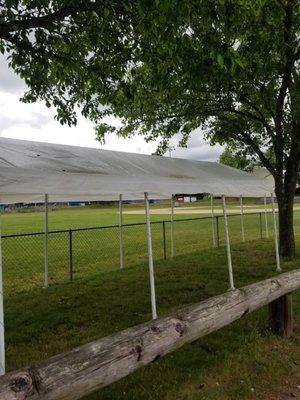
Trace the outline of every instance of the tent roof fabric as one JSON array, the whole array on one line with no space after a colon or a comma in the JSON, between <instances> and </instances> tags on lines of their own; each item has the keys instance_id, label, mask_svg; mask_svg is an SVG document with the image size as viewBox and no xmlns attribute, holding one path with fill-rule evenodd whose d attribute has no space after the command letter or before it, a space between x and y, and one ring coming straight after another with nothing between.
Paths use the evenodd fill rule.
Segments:
<instances>
[{"instance_id":1,"label":"tent roof fabric","mask_svg":"<svg viewBox=\"0 0 300 400\"><path fill-rule=\"evenodd\" d=\"M48 193L50 201L115 200L122 194L124 199L131 200L143 198L144 192L148 192L150 198L156 199L169 197L174 194L184 194L211 193L216 196L224 194L230 196L237 196L260 197L273 190L266 180L236 169L225 166L215 162L198 161L137 154L80 147L0 138L0 203L39 202L44 200L44 195Z\"/></svg>"}]
</instances>

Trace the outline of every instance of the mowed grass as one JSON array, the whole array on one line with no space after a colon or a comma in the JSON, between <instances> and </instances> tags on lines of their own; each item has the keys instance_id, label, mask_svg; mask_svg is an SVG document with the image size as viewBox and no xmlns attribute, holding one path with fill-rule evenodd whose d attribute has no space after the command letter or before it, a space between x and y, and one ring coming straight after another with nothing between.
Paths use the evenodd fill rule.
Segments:
<instances>
[{"instance_id":1,"label":"mowed grass","mask_svg":"<svg viewBox=\"0 0 300 400\"><path fill-rule=\"evenodd\" d=\"M102 234L92 231L74 239L76 251L74 258L75 282L67 282L67 263L67 243L56 237L50 245L50 273L53 284L46 290L41 288L43 276L42 237L35 248L32 242L21 242L23 246L3 241L6 258L4 271L7 368L11 370L33 363L77 346L151 319L151 311L144 226L136 230L125 231L125 269L120 272L118 262L118 234L112 230ZM89 395L85 400L161 400L218 400L263 398L264 394L299 370L300 358L299 340L300 296L298 291L294 296L296 324L296 334L294 340L285 340L271 335L267 328L267 308L262 309L223 329L184 347L95 394ZM175 308L200 301L228 290L228 278L222 221L220 220L220 249L212 249L211 220L196 221L180 221L175 224L175 257L172 261L169 256L169 227L167 227L167 260L163 260L161 224L153 224L156 287L158 312L161 317ZM245 216L246 243L241 243L240 217L230 217L235 284L239 287L275 275L275 261L273 237L260 239L259 216ZM50 216L51 229L59 228L53 221L56 216L77 213L77 220L83 223L88 212L99 214L98 210L75 210L54 211ZM300 258L292 262L285 262L282 268L286 271L299 267ZM299 247L300 215L296 213L295 223L297 242ZM27 218L27 230L35 230L28 221L37 217L36 213L20 215ZM99 211L109 219L110 212L117 218L116 209L107 208ZM20 217L12 214L4 217L4 229L8 219ZM30 257L26 264L22 264L22 260ZM95 221L90 220L91 226L96 226ZM142 218L131 215L127 218ZM168 216L155 216L164 219ZM271 235L271 217L269 225Z\"/></svg>"},{"instance_id":2,"label":"mowed grass","mask_svg":"<svg viewBox=\"0 0 300 400\"><path fill-rule=\"evenodd\" d=\"M110 206L97 206L58 208L50 206L49 217L49 230L53 230L73 228L80 228L111 225L118 224L118 204L116 202ZM13 212L2 215L2 234L11 234L29 232L39 232L43 230L44 224L44 216L43 207L39 207L37 212ZM129 223L144 222L146 218L142 215L126 214L126 211L143 210L144 206L142 202L138 204L123 204L124 213L123 220L124 224ZM186 203L174 209L176 214L176 209L189 208L198 208L201 213L199 216L204 216L203 209L207 211L207 215L210 215L210 201L206 200L202 200L194 203ZM244 199L244 204L247 210L251 211L251 208L255 209L259 207L263 208L263 204L260 200ZM235 200L227 199L227 209L239 212L239 202ZM170 201L165 200L150 206L151 210L162 208L170 208ZM158 221L170 219L170 215L166 214L158 215L151 215L152 221ZM188 209L186 214L179 214L175 216L178 219L197 217L197 214L189 214ZM215 199L214 204L216 211L221 211L221 203L220 199ZM270 203L267 208L271 210Z\"/></svg>"},{"instance_id":3,"label":"mowed grass","mask_svg":"<svg viewBox=\"0 0 300 400\"><path fill-rule=\"evenodd\" d=\"M4 276L4 283L6 291L20 291L43 285L44 277L44 236L40 235L24 236L3 238ZM75 279L83 278L101 272L117 270L119 266L119 228L113 227L103 229L76 231L72 232L72 252L73 274ZM49 230L103 226L116 224L118 220L118 212L115 205L110 207L80 207L51 211L49 215ZM197 219L197 214L178 214L174 225L175 247L176 254L186 254L212 246L212 228L211 219L203 219L203 214ZM70 237L68 232L49 234L49 283L60 283L70 279ZM123 227L125 264L127 267L136 265L147 260L146 230L145 225ZM43 216L41 212L3 214L2 218L3 234L9 234L21 232L41 232ZM164 255L164 227L162 223L152 223L153 249L155 259L162 259ZM245 215L244 219L246 239L251 240L259 238L261 234L259 214L253 215ZM241 241L241 222L239 216L230 216L229 220L231 239L233 243ZM170 257L170 223L165 222L166 257ZM132 215L124 214L124 223L144 222L144 215ZM219 235L220 245L224 244L224 235L223 218L219 217ZM205 209L209 213L209 202L203 201L189 206L201 210ZM156 222L170 219L170 215L152 215L152 221ZM144 206L140 205L125 205L123 210L139 210ZM228 209L235 209L237 202L228 201ZM169 203L151 205L152 209L161 207L165 208ZM272 216L268 215L270 235L271 234ZM216 209L220 209L220 201L215 200ZM256 201L247 205L257 208ZM265 227L262 217L263 236ZM185 222L186 218L194 218Z\"/></svg>"},{"instance_id":4,"label":"mowed grass","mask_svg":"<svg viewBox=\"0 0 300 400\"><path fill-rule=\"evenodd\" d=\"M90 400L144 400L160 399L177 400L189 399L194 400L257 399L296 371L300 362L298 325L295 339L289 341L270 335L267 329L267 309L264 308L221 330L187 345L157 362L86 398ZM34 362L151 319L151 312L147 265L143 263L120 271L116 270L103 272L73 282L50 286L47 290L37 288L5 297L6 330L8 370L12 370ZM228 277L226 264L225 247L217 250L209 249L175 257L172 261L156 260L155 267L158 312L161 317L177 307L200 301L226 291L228 287ZM237 288L275 275L274 251L271 240L265 240L233 245L234 274ZM294 296L296 320L299 325L300 297L298 291ZM299 267L298 260L283 264L284 271Z\"/></svg>"}]
</instances>

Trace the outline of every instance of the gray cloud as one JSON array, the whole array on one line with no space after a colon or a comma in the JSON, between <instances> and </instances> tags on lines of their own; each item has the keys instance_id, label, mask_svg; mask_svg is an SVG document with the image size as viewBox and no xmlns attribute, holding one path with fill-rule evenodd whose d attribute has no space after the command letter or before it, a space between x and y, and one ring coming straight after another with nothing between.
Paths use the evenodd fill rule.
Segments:
<instances>
[{"instance_id":1,"label":"gray cloud","mask_svg":"<svg viewBox=\"0 0 300 400\"><path fill-rule=\"evenodd\" d=\"M187 148L182 148L178 147L178 142L180 139L180 135L176 135L173 140L171 144L173 148L172 155L174 157L190 159L206 161L217 161L219 158L223 150L222 146L217 145L211 146L208 142L204 140L202 131L200 128L193 131L191 135L187 144Z\"/></svg>"},{"instance_id":2,"label":"gray cloud","mask_svg":"<svg viewBox=\"0 0 300 400\"><path fill-rule=\"evenodd\" d=\"M222 152L222 148L219 146L211 146L208 144L203 144L197 147L195 145L193 148L189 148L189 145L186 149L177 148L173 151L172 152L172 156L174 157L206 161L216 161L219 159L220 155Z\"/></svg>"},{"instance_id":3,"label":"gray cloud","mask_svg":"<svg viewBox=\"0 0 300 400\"><path fill-rule=\"evenodd\" d=\"M213 147L204 141L202 129L197 129L191 134L187 148L178 148L178 142L180 139L180 135L176 135L170 145L175 149L171 152L173 157L183 158L208 161L217 161L222 151L222 146L216 146ZM33 111L31 106L28 110L28 115L24 116L24 112L22 116L15 115L14 117L4 115L0 115L0 135L4 130L15 127L16 129L22 125L27 125L32 128L41 130L41 134L45 128L46 129L45 125L52 123L56 131L59 127L55 124L54 126L53 116L48 116L43 114L38 111ZM18 75L8 66L8 62L6 56L0 54L0 92L2 92L2 97L5 103L5 94L13 94L17 103L19 98L26 90L26 85ZM140 153L144 151L143 143L133 149L128 148L127 151L134 151ZM115 145L119 142L117 138L113 147L115 150L119 147ZM124 143L120 141L120 150L124 149ZM74 138L72 134L72 140L70 139L73 144ZM150 153L156 149L149 150ZM28 136L25 132L24 137ZM66 131L64 131L64 135L66 135ZM84 132L81 136L84 137ZM28 139L32 138L29 135Z\"/></svg>"},{"instance_id":4,"label":"gray cloud","mask_svg":"<svg viewBox=\"0 0 300 400\"><path fill-rule=\"evenodd\" d=\"M36 112L32 112L27 118L14 117L14 118L1 115L0 116L0 133L1 133L6 129L10 128L11 127L16 127L19 125L25 124L30 126L32 128L37 128L35 129L41 128L50 121L52 121L53 120L44 115L40 113Z\"/></svg>"},{"instance_id":5,"label":"gray cloud","mask_svg":"<svg viewBox=\"0 0 300 400\"><path fill-rule=\"evenodd\" d=\"M26 89L26 84L22 80L8 65L7 57L1 54L0 59L0 91L7 93L17 94L21 96L22 94Z\"/></svg>"}]
</instances>

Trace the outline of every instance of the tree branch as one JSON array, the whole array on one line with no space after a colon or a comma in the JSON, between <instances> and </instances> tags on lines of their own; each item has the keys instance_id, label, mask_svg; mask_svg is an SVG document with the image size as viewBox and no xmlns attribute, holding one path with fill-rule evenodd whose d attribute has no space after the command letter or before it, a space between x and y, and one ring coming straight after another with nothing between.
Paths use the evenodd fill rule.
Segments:
<instances>
[{"instance_id":1,"label":"tree branch","mask_svg":"<svg viewBox=\"0 0 300 400\"><path fill-rule=\"evenodd\" d=\"M261 121L265 127L268 133L272 135L272 130L267 120L264 115L258 107L250 101L246 97L242 95L240 98L241 100L241 102L243 102L250 107L254 109L253 110L257 112L260 116Z\"/></svg>"},{"instance_id":2,"label":"tree branch","mask_svg":"<svg viewBox=\"0 0 300 400\"><path fill-rule=\"evenodd\" d=\"M265 126L264 119L260 117L256 116L256 115L246 111L238 110L234 108L224 108L220 109L220 112L228 112L235 113L235 114L243 116L259 122L263 124L263 126ZM269 129L269 126L268 127Z\"/></svg>"},{"instance_id":3,"label":"tree branch","mask_svg":"<svg viewBox=\"0 0 300 400\"><path fill-rule=\"evenodd\" d=\"M2 38L2 35L16 31L31 29L36 28L45 28L55 22L64 20L66 17L74 15L78 13L89 11L97 11L99 8L99 0L96 2L83 2L79 5L75 6L67 6L46 15L35 17L21 19L17 19L11 22L1 23L0 26L0 35Z\"/></svg>"},{"instance_id":4,"label":"tree branch","mask_svg":"<svg viewBox=\"0 0 300 400\"><path fill-rule=\"evenodd\" d=\"M295 0L288 0L287 5L285 9L284 32L284 40L286 49L285 51L286 63L284 68L283 73L282 81L277 100L276 109L276 119L282 117L285 98L289 84L291 78L292 72L297 55L294 51L291 41L292 41L292 35L293 13L293 9Z\"/></svg>"},{"instance_id":5,"label":"tree branch","mask_svg":"<svg viewBox=\"0 0 300 400\"><path fill-rule=\"evenodd\" d=\"M260 148L258 144L253 140L250 135L246 134L242 134L244 135L237 136L237 139L241 141L245 144L251 147L252 149L258 156L263 165L267 168L272 175L275 176L276 172L276 171L272 164L271 165L270 159L268 159Z\"/></svg>"}]
</instances>

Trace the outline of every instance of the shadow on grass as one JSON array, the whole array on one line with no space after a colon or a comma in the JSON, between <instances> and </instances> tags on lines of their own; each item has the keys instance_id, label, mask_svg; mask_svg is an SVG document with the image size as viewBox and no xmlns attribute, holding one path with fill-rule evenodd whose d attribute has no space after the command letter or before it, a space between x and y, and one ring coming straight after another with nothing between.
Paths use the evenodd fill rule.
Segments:
<instances>
[{"instance_id":1,"label":"shadow on grass","mask_svg":"<svg viewBox=\"0 0 300 400\"><path fill-rule=\"evenodd\" d=\"M294 366L299 350L295 343L272 337L266 331L266 310L262 309L219 331L185 346L154 364L87 398L91 400L142 399L236 399L257 397L271 381L273 385ZM5 302L7 352L8 370L15 369L145 321L151 319L151 312L147 265L143 263L135 267L119 270L100 272L86 279L79 279L71 283L50 286L47 290L39 289L7 296ZM197 302L226 291L228 287L228 277L225 248L206 250L155 263L157 303L159 315L163 315L180 306ZM272 241L261 240L235 245L233 250L234 275L237 288L275 275L275 262ZM284 264L285 270L296 268L300 260ZM297 311L300 299L298 293L295 297Z\"/></svg>"}]
</instances>

